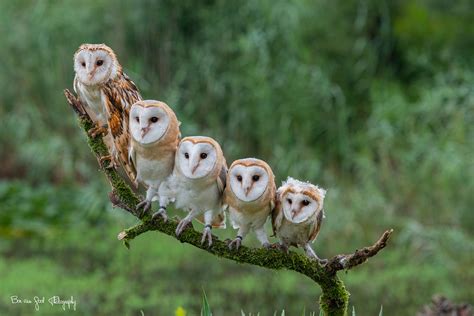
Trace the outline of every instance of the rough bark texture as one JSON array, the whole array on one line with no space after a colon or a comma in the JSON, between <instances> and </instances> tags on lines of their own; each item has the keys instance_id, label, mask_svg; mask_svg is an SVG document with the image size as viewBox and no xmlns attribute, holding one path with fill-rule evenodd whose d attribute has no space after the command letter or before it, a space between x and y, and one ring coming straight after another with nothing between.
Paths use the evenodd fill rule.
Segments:
<instances>
[{"instance_id":1,"label":"rough bark texture","mask_svg":"<svg viewBox=\"0 0 474 316\"><path fill-rule=\"evenodd\" d=\"M178 220L173 218L165 222L160 218L153 220L149 214L142 216L141 212L136 212L135 207L140 200L118 173L113 169L107 168L109 160L99 158L109 156L108 150L101 137L92 138L87 133L94 125L80 102L69 90L64 90L67 101L79 117L79 124L87 136L88 145L97 158L102 171L110 183L113 191L108 195L113 204L129 212L140 219L140 223L121 232L117 237L128 247L131 240L148 231L159 231L177 239L181 242L190 244L214 255L242 263L246 263L272 269L286 269L298 272L308 277L318 284L322 290L322 294L320 298L320 306L325 315L346 315L349 299L349 293L337 275L337 271L350 269L365 262L370 257L375 255L385 247L393 230L387 230L374 245L362 249L348 255L337 255L328 260L328 264L323 267L314 261L309 259L305 256L294 252L285 253L275 249L252 248L241 246L239 251L230 251L226 243L213 236L213 244L211 248L201 244L201 233L197 232L190 226L177 238L175 232Z\"/></svg>"}]
</instances>

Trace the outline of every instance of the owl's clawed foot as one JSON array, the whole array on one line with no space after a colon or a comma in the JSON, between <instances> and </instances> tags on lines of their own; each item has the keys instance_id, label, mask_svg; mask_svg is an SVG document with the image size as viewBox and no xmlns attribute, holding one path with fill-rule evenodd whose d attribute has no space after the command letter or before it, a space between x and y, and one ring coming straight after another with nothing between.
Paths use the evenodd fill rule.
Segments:
<instances>
[{"instance_id":1,"label":"owl's clawed foot","mask_svg":"<svg viewBox=\"0 0 474 316\"><path fill-rule=\"evenodd\" d=\"M316 254L309 244L308 244L304 246L304 247L306 254L310 259L317 261L319 265L324 267L328 262L328 260L326 259L320 259Z\"/></svg>"},{"instance_id":2,"label":"owl's clawed foot","mask_svg":"<svg viewBox=\"0 0 474 316\"><path fill-rule=\"evenodd\" d=\"M108 126L107 124L101 125L95 124L97 125L88 130L88 135L93 138L95 138L98 136L105 136L108 132Z\"/></svg>"},{"instance_id":3,"label":"owl's clawed foot","mask_svg":"<svg viewBox=\"0 0 474 316\"><path fill-rule=\"evenodd\" d=\"M178 236L178 238L181 234L191 222L192 221L185 218L179 222L175 231L176 236Z\"/></svg>"},{"instance_id":4,"label":"owl's clawed foot","mask_svg":"<svg viewBox=\"0 0 474 316\"><path fill-rule=\"evenodd\" d=\"M149 200L145 199L136 205L136 209L137 211L141 208L143 208L141 215L142 218L151 208L152 202Z\"/></svg>"},{"instance_id":5,"label":"owl's clawed foot","mask_svg":"<svg viewBox=\"0 0 474 316\"><path fill-rule=\"evenodd\" d=\"M206 240L207 238L208 242L208 247L211 247L213 242L212 239L212 235L211 231L212 227L211 225L206 225L203 231L201 242L201 246Z\"/></svg>"},{"instance_id":6,"label":"owl's clawed foot","mask_svg":"<svg viewBox=\"0 0 474 316\"><path fill-rule=\"evenodd\" d=\"M166 222L168 218L166 211L166 208L162 207L160 207L160 209L152 215L152 219L155 219L161 216L164 222Z\"/></svg>"},{"instance_id":7,"label":"owl's clawed foot","mask_svg":"<svg viewBox=\"0 0 474 316\"><path fill-rule=\"evenodd\" d=\"M236 249L234 250L239 250L240 246L241 246L242 238L241 236L237 236L235 239L229 242L228 247L231 250Z\"/></svg>"},{"instance_id":8,"label":"owl's clawed foot","mask_svg":"<svg viewBox=\"0 0 474 316\"><path fill-rule=\"evenodd\" d=\"M268 242L266 242L262 244L262 247L268 250L271 249L272 249L272 244Z\"/></svg>"},{"instance_id":9,"label":"owl's clawed foot","mask_svg":"<svg viewBox=\"0 0 474 316\"><path fill-rule=\"evenodd\" d=\"M316 261L319 265L323 267L327 265L328 261L328 259L320 259L320 258L316 256L312 256L308 255L309 259Z\"/></svg>"},{"instance_id":10,"label":"owl's clawed foot","mask_svg":"<svg viewBox=\"0 0 474 316\"><path fill-rule=\"evenodd\" d=\"M105 155L107 156L103 156L99 159L101 164L102 164L104 160L105 162L106 160L110 161L108 165L104 168L109 169L117 169L118 166L116 161L112 155Z\"/></svg>"}]
</instances>

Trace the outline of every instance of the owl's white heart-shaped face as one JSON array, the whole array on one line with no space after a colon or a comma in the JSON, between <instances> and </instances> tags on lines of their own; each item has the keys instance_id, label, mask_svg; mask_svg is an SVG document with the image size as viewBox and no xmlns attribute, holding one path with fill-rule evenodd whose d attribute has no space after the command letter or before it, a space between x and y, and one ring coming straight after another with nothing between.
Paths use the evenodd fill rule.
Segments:
<instances>
[{"instance_id":1,"label":"owl's white heart-shaped face","mask_svg":"<svg viewBox=\"0 0 474 316\"><path fill-rule=\"evenodd\" d=\"M215 147L210 142L204 141L194 142L191 140L185 140L180 143L177 153L177 164L184 176L191 179L197 179L202 178L208 175L213 171L217 161L217 152Z\"/></svg>"},{"instance_id":2,"label":"owl's white heart-shaped face","mask_svg":"<svg viewBox=\"0 0 474 316\"><path fill-rule=\"evenodd\" d=\"M133 139L143 145L152 144L162 139L167 132L170 122L170 118L165 109L160 106L151 106L145 107L140 104L135 104L131 107L129 120L130 130Z\"/></svg>"},{"instance_id":3,"label":"owl's white heart-shaped face","mask_svg":"<svg viewBox=\"0 0 474 316\"><path fill-rule=\"evenodd\" d=\"M117 70L115 56L106 50L100 49L82 49L75 54L74 59L74 69L80 82L86 85L98 85L106 82L111 78L115 77Z\"/></svg>"},{"instance_id":4,"label":"owl's white heart-shaped face","mask_svg":"<svg viewBox=\"0 0 474 316\"><path fill-rule=\"evenodd\" d=\"M263 167L253 164L250 165L236 164L229 171L229 178L231 190L240 201L249 202L254 201L261 197L267 188L269 183L269 176L267 172Z\"/></svg>"},{"instance_id":5,"label":"owl's white heart-shaped face","mask_svg":"<svg viewBox=\"0 0 474 316\"><path fill-rule=\"evenodd\" d=\"M318 201L310 196L300 192L296 192L289 191L285 195L281 197L281 201L284 215L287 220L294 223L300 223L305 221L319 210L320 206Z\"/></svg>"}]
</instances>

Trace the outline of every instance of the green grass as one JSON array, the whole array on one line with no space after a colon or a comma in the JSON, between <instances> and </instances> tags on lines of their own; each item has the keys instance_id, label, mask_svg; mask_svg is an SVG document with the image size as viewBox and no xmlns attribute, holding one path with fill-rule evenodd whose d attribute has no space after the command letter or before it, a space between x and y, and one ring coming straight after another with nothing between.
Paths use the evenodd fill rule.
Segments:
<instances>
[{"instance_id":1,"label":"green grass","mask_svg":"<svg viewBox=\"0 0 474 316\"><path fill-rule=\"evenodd\" d=\"M202 303L201 316L212 316L212 314L207 298L205 291L203 289L202 299Z\"/></svg>"}]
</instances>

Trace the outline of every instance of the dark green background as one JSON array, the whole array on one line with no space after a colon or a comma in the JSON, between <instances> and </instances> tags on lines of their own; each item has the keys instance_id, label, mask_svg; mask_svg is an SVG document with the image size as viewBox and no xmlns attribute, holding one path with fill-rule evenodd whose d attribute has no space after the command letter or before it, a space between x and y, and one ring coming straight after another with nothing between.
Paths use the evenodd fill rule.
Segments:
<instances>
[{"instance_id":1,"label":"dark green background","mask_svg":"<svg viewBox=\"0 0 474 316\"><path fill-rule=\"evenodd\" d=\"M325 206L327 217L314 247L322 257L351 252L376 240L386 227L396 229L389 247L369 263L341 275L351 293L351 304L359 315L376 315L383 304L385 315L413 315L438 292L455 301L471 302L474 295L474 94L474 4L471 0L355 1L11 1L0 1L0 254L0 315L31 315L33 306L10 304L10 294L25 297L58 295L77 298L79 314L100 315L172 315L180 305L191 315L199 313L203 288L215 315L239 315L241 311L270 315L285 308L287 315L300 315L303 310L316 311L320 289L305 277L285 271L275 272L218 259L157 233L149 233L135 240L129 252L115 239L118 231L135 223L135 219L121 211L112 209L106 196L109 189L61 92L73 85L72 55L81 43L105 42L115 50L127 74L135 81L145 98L161 99L173 107L182 123L183 135L207 135L219 140L229 163L238 158L255 156L268 161L276 173L278 184L288 175L317 183L328 190ZM62 310L44 306L37 315L65 314ZM224 238L234 235L231 228L218 234ZM257 246L253 235L245 243Z\"/></svg>"}]
</instances>

